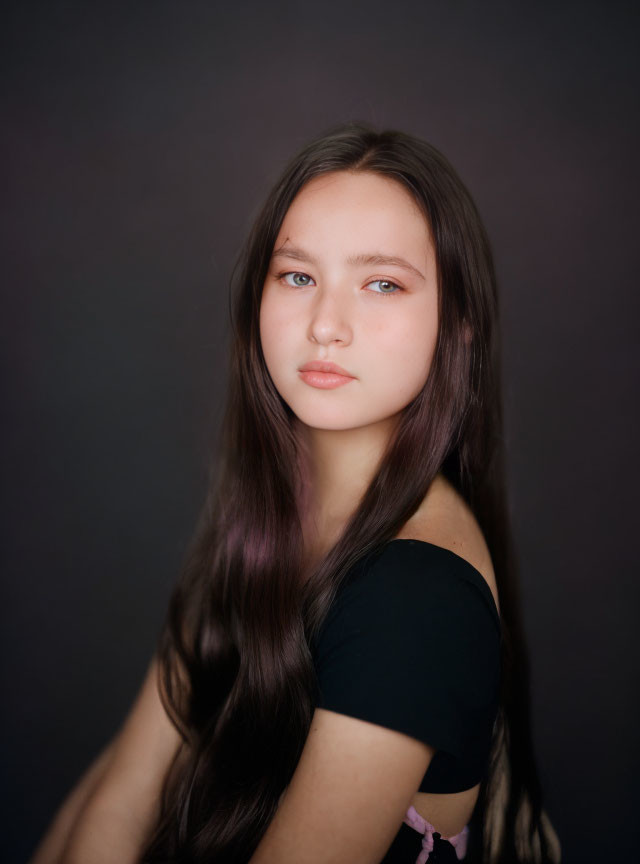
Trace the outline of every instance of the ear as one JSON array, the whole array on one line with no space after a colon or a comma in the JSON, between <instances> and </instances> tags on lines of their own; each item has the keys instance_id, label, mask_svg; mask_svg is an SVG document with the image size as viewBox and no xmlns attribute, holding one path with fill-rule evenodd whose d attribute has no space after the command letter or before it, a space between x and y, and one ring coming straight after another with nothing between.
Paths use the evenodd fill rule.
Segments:
<instances>
[{"instance_id":1,"label":"ear","mask_svg":"<svg viewBox=\"0 0 640 864\"><path fill-rule=\"evenodd\" d=\"M465 320L463 323L463 328L464 340L467 345L471 343L472 339L472 331L470 326Z\"/></svg>"}]
</instances>

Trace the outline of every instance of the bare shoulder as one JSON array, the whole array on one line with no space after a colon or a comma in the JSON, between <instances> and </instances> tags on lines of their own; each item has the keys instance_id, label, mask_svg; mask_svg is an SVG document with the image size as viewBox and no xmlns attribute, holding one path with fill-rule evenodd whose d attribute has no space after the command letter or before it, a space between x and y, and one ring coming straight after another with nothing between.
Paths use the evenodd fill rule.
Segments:
<instances>
[{"instance_id":1,"label":"bare shoulder","mask_svg":"<svg viewBox=\"0 0 640 864\"><path fill-rule=\"evenodd\" d=\"M469 562L484 578L493 595L498 611L500 609L496 578L490 553L482 531L475 516L464 499L455 488L442 474L437 474L421 505L416 512L396 535L398 539L413 539L434 544L449 550Z\"/></svg>"}]
</instances>

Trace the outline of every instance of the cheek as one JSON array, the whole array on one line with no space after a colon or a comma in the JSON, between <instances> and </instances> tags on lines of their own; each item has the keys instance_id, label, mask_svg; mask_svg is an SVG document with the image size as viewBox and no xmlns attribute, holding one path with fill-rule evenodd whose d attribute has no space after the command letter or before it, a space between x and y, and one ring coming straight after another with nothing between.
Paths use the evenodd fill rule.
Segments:
<instances>
[{"instance_id":1,"label":"cheek","mask_svg":"<svg viewBox=\"0 0 640 864\"><path fill-rule=\"evenodd\" d=\"M278 321L275 306L269 300L268 296L264 294L261 302L259 319L260 329L260 336L263 352L266 358L271 353L272 349L277 343L276 335L278 331Z\"/></svg>"},{"instance_id":2,"label":"cheek","mask_svg":"<svg viewBox=\"0 0 640 864\"><path fill-rule=\"evenodd\" d=\"M376 335L374 350L376 368L381 382L392 391L396 389L401 400L413 398L423 388L431 366L437 338L437 318L422 311L408 318L394 322L390 321L385 325L380 327Z\"/></svg>"},{"instance_id":3,"label":"cheek","mask_svg":"<svg viewBox=\"0 0 640 864\"><path fill-rule=\"evenodd\" d=\"M437 335L437 323L430 320L426 327L424 316L417 316L411 320L398 321L394 327L388 325L381 328L371 346L373 350L369 370L373 375L369 377L372 388L377 391L384 400L388 411L393 412L400 410L415 398L424 386L431 368Z\"/></svg>"},{"instance_id":4,"label":"cheek","mask_svg":"<svg viewBox=\"0 0 640 864\"><path fill-rule=\"evenodd\" d=\"M272 375L277 371L275 367L281 356L287 353L288 336L291 330L291 321L284 304L272 303L267 293L261 302L259 319L260 327L260 337L262 349L268 368Z\"/></svg>"}]
</instances>

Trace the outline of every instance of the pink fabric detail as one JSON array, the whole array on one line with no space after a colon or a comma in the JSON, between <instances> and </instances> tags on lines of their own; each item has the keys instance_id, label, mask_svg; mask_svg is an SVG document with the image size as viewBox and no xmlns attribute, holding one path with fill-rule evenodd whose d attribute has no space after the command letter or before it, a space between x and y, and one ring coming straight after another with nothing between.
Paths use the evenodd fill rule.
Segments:
<instances>
[{"instance_id":1,"label":"pink fabric detail","mask_svg":"<svg viewBox=\"0 0 640 864\"><path fill-rule=\"evenodd\" d=\"M416 860L415 864L426 864L434 845L433 834L436 829L416 811L414 807L410 806L403 820L410 827L424 835L422 842L422 850ZM466 825L459 834L448 837L443 837L455 848L456 856L460 861L466 854L469 829Z\"/></svg>"}]
</instances>

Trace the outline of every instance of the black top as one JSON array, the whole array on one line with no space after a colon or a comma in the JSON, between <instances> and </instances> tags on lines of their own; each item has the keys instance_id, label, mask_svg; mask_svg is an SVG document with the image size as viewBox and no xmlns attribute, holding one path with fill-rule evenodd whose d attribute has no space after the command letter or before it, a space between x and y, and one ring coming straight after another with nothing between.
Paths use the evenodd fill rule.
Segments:
<instances>
[{"instance_id":1,"label":"black top","mask_svg":"<svg viewBox=\"0 0 640 864\"><path fill-rule=\"evenodd\" d=\"M500 619L490 588L482 575L470 563L448 549L420 540L396 539L386 544L376 556L361 558L342 583L312 649L318 684L317 706L403 732L425 742L436 750L418 792L456 792L472 787L482 779L486 769L498 701L500 673Z\"/></svg>"}]
</instances>

